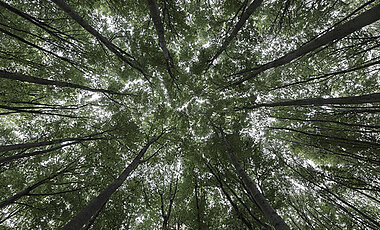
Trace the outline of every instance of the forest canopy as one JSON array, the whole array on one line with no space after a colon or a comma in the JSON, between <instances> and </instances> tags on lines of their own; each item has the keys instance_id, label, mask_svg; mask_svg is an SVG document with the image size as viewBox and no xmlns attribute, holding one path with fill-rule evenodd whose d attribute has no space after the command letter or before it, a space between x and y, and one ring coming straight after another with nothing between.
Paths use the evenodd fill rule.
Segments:
<instances>
[{"instance_id":1,"label":"forest canopy","mask_svg":"<svg viewBox=\"0 0 380 230\"><path fill-rule=\"evenodd\" d=\"M338 229L380 229L380 4L379 0L153 0L135 1L121 0L0 0L0 229L146 229L180 230L189 229Z\"/></svg>"}]
</instances>

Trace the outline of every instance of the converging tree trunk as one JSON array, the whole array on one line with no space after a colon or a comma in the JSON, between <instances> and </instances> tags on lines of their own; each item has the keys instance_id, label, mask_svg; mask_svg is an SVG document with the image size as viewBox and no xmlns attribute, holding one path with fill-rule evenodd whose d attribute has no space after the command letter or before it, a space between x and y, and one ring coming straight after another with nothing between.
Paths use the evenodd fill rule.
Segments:
<instances>
[{"instance_id":1,"label":"converging tree trunk","mask_svg":"<svg viewBox=\"0 0 380 230\"><path fill-rule=\"evenodd\" d=\"M227 155L228 155L237 173L241 178L246 186L249 192L262 212L263 214L276 230L290 230L289 226L285 222L277 213L269 203L267 200L259 190L256 185L244 170L241 166L232 150L229 146L225 137L225 133L224 133L223 129L217 127L213 125L215 129L219 129L220 133L220 136L217 134L222 144L225 146Z\"/></svg>"},{"instance_id":2,"label":"converging tree trunk","mask_svg":"<svg viewBox=\"0 0 380 230\"><path fill-rule=\"evenodd\" d=\"M112 52L123 61L133 68L137 70L143 74L145 76L147 76L145 72L138 66L132 62L134 59L131 55L127 53L115 45L110 41L102 35L94 28L90 25L76 12L63 0L51 0L64 11L74 20L86 30L100 41ZM128 58L124 57L127 56Z\"/></svg>"},{"instance_id":3,"label":"converging tree trunk","mask_svg":"<svg viewBox=\"0 0 380 230\"><path fill-rule=\"evenodd\" d=\"M314 98L294 100L270 103L264 103L251 106L242 107L235 109L238 110L242 110L253 109L263 107L268 107L291 106L319 106L335 104L342 104L340 105L349 104L354 104L375 103L379 103L380 101L380 93L371 93L373 94L369 94L357 96L344 97L336 98Z\"/></svg>"},{"instance_id":4,"label":"converging tree trunk","mask_svg":"<svg viewBox=\"0 0 380 230\"><path fill-rule=\"evenodd\" d=\"M111 130L108 130L106 131L89 135L81 137L66 138L53 140L49 141L36 142L32 142L20 144L6 145L0 146L0 152L5 152L14 150L27 149L55 144L60 143L71 141L79 141L88 139L95 136L103 134L110 131Z\"/></svg>"},{"instance_id":5,"label":"converging tree trunk","mask_svg":"<svg viewBox=\"0 0 380 230\"><path fill-rule=\"evenodd\" d=\"M174 79L174 76L171 70L172 60L172 59L166 44L165 33L165 32L161 18L159 9L155 0L146 0L148 7L150 11L150 15L154 24L157 34L159 42L160 47L163 52L167 67L168 72L172 79Z\"/></svg>"},{"instance_id":6,"label":"converging tree trunk","mask_svg":"<svg viewBox=\"0 0 380 230\"><path fill-rule=\"evenodd\" d=\"M231 42L237 35L240 30L244 25L249 18L256 10L261 4L264 1L262 0L254 0L242 14L239 20L235 26L233 30L229 36L225 38L225 39L222 45L210 61L210 63L211 65L213 61L217 59L228 46Z\"/></svg>"},{"instance_id":7,"label":"converging tree trunk","mask_svg":"<svg viewBox=\"0 0 380 230\"><path fill-rule=\"evenodd\" d=\"M334 41L339 40L369 24L373 23L380 19L380 4L379 4L340 26L339 26L317 38L310 41L302 46L296 50L292 51L277 59L266 64L260 66L251 70L245 71L243 72L247 72L254 71L247 76L231 84L231 85L238 85L248 80L269 69L284 65L312 51L329 43Z\"/></svg>"},{"instance_id":8,"label":"converging tree trunk","mask_svg":"<svg viewBox=\"0 0 380 230\"><path fill-rule=\"evenodd\" d=\"M163 131L159 136L150 141L142 148L138 154L119 176L119 177L110 184L95 198L86 206L68 223L64 226L63 230L77 230L81 229L83 225L90 221L91 217L95 215L102 208L112 195L123 183L131 173L140 163L142 158L150 146L160 138L164 133Z\"/></svg>"},{"instance_id":9,"label":"converging tree trunk","mask_svg":"<svg viewBox=\"0 0 380 230\"><path fill-rule=\"evenodd\" d=\"M18 73L14 73L3 70L0 70L0 78L8 79L37 84L44 85L71 88L76 89L80 89L93 92L97 92L113 94L124 95L129 95L131 94L126 94L113 91L104 89L97 89L77 84L67 82L45 79Z\"/></svg>"},{"instance_id":10,"label":"converging tree trunk","mask_svg":"<svg viewBox=\"0 0 380 230\"><path fill-rule=\"evenodd\" d=\"M21 198L27 195L33 190L42 185L46 183L50 180L60 175L66 171L67 171L67 168L72 164L69 164L66 168L46 178L39 181L23 190L5 200L1 202L0 203L0 209L9 205L15 202Z\"/></svg>"}]
</instances>

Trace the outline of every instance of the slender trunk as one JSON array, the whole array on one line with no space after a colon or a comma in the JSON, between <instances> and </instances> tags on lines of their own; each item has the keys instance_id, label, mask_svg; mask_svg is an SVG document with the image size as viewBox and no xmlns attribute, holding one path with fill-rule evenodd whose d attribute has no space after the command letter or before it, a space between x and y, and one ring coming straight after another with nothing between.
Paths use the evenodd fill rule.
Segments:
<instances>
[{"instance_id":1,"label":"slender trunk","mask_svg":"<svg viewBox=\"0 0 380 230\"><path fill-rule=\"evenodd\" d=\"M289 142L294 143L301 145L309 146L314 148L322 150L326 152L340 156L352 158L358 160L364 161L370 163L380 165L380 161L366 157L361 156L356 154L353 154L343 150L339 150L345 152L343 153L334 151L330 149L312 144L299 141L295 141L282 138L279 139ZM343 157L342 159L344 159Z\"/></svg>"},{"instance_id":2,"label":"slender trunk","mask_svg":"<svg viewBox=\"0 0 380 230\"><path fill-rule=\"evenodd\" d=\"M150 141L142 148L138 154L119 176L119 177L110 184L95 198L86 206L68 223L64 226L63 230L77 230L81 229L83 225L87 223L91 218L93 216L100 210L109 199L112 195L123 183L131 173L140 163L140 161L150 146L152 144L160 138L164 133L162 133L151 141Z\"/></svg>"},{"instance_id":3,"label":"slender trunk","mask_svg":"<svg viewBox=\"0 0 380 230\"><path fill-rule=\"evenodd\" d=\"M309 219L307 215L305 215L305 213L297 208L297 207L290 202L289 203L289 204L297 213L300 218L301 216L301 219L305 221L305 222L309 227L311 229L315 230L315 227L314 229L313 225Z\"/></svg>"},{"instance_id":4,"label":"slender trunk","mask_svg":"<svg viewBox=\"0 0 380 230\"><path fill-rule=\"evenodd\" d=\"M239 20L235 26L233 30L229 36L225 39L222 45L215 55L214 55L210 61L210 64L219 57L221 53L225 50L234 38L236 37L240 30L244 25L249 18L256 10L261 4L264 1L262 0L254 0L249 6L246 11L243 12Z\"/></svg>"},{"instance_id":5,"label":"slender trunk","mask_svg":"<svg viewBox=\"0 0 380 230\"><path fill-rule=\"evenodd\" d=\"M85 139L68 143L59 145L45 150L33 151L35 152L22 153L14 155L1 158L0 159L0 164L9 162L15 160L23 158L30 157L43 154L57 150L62 148L68 146L84 142L84 141L101 140L105 138L88 138L90 139Z\"/></svg>"},{"instance_id":6,"label":"slender trunk","mask_svg":"<svg viewBox=\"0 0 380 230\"><path fill-rule=\"evenodd\" d=\"M79 64L65 57L63 57L55 53L44 48L26 40L23 38L4 29L2 28L0 28L0 32L1 32L18 40L19 41L24 43L34 48L42 51L51 55L52 55L57 58L69 63L74 66L80 66Z\"/></svg>"},{"instance_id":7,"label":"slender trunk","mask_svg":"<svg viewBox=\"0 0 380 230\"><path fill-rule=\"evenodd\" d=\"M369 94L357 96L344 97L336 98L314 98L294 100L285 101L281 102L267 103L257 104L257 105L238 108L236 109L238 110L242 110L253 109L263 107L268 107L291 106L319 106L335 104L357 104L372 103L376 103L380 102L380 93L371 93L373 94Z\"/></svg>"},{"instance_id":8,"label":"slender trunk","mask_svg":"<svg viewBox=\"0 0 380 230\"><path fill-rule=\"evenodd\" d=\"M147 76L146 75L142 69L134 64L123 55L124 54L129 57L129 58L134 59L131 55L122 50L102 35L90 25L76 12L63 0L52 0L55 4L65 12L74 20L86 30L100 41L112 52L123 61L133 68L137 70L145 76Z\"/></svg>"},{"instance_id":9,"label":"slender trunk","mask_svg":"<svg viewBox=\"0 0 380 230\"><path fill-rule=\"evenodd\" d=\"M380 143L372 142L368 141L343 138L344 137L332 136L315 133L312 133L299 130L291 128L274 127L270 127L270 129L284 130L291 131L303 134L314 137L320 137L324 138L328 140L331 139L340 141L345 143L349 143L353 145L360 145L373 146L379 149ZM337 144L336 142L335 140L335 144Z\"/></svg>"},{"instance_id":10,"label":"slender trunk","mask_svg":"<svg viewBox=\"0 0 380 230\"><path fill-rule=\"evenodd\" d=\"M50 141L34 142L20 144L8 145L0 146L0 152L5 152L14 150L27 149L36 147L40 147L49 145L54 144L61 143L69 141L78 141L85 140L92 137L109 132L110 130L102 132L91 134L91 135L80 137L68 138L58 139Z\"/></svg>"},{"instance_id":11,"label":"slender trunk","mask_svg":"<svg viewBox=\"0 0 380 230\"><path fill-rule=\"evenodd\" d=\"M361 14L349 21L343 24L317 38L310 41L302 46L296 50L292 51L277 59L273 61L255 68L252 73L248 76L241 79L235 82L230 85L237 85L242 83L248 80L269 69L284 65L291 62L297 58L301 57L308 53L333 41L339 40L360 29L363 27L373 23L380 19L380 4L373 7L365 12Z\"/></svg>"},{"instance_id":12,"label":"slender trunk","mask_svg":"<svg viewBox=\"0 0 380 230\"><path fill-rule=\"evenodd\" d=\"M227 192L221 179L214 171L210 165L206 163L206 165L219 183L219 188L220 188L227 199L236 212L239 219L245 224L248 229L253 229L251 224L245 217L243 213L239 210L238 206L232 199L229 193Z\"/></svg>"},{"instance_id":13,"label":"slender trunk","mask_svg":"<svg viewBox=\"0 0 380 230\"><path fill-rule=\"evenodd\" d=\"M82 117L71 115L62 114L56 113L46 112L38 110L34 110L20 109L20 107L14 107L2 105L0 105L0 109L13 110L14 112L1 113L0 115L4 115L18 113L27 113L32 114L47 115L63 117L72 118L85 118L87 117Z\"/></svg>"},{"instance_id":14,"label":"slender trunk","mask_svg":"<svg viewBox=\"0 0 380 230\"><path fill-rule=\"evenodd\" d=\"M226 149L226 152L230 159L239 177L241 177L249 192L261 210L263 214L276 230L290 230L289 226L285 222L277 213L269 203L267 199L261 193L254 182L252 180L247 174L241 166L232 150L228 145L226 138L225 140L225 135L222 129L220 128L221 137L219 137L221 141L224 145Z\"/></svg>"},{"instance_id":15,"label":"slender trunk","mask_svg":"<svg viewBox=\"0 0 380 230\"><path fill-rule=\"evenodd\" d=\"M51 80L36 77L18 73L13 73L2 70L0 70L0 78L3 78L12 80L16 80L24 82L32 83L36 84L63 87L69 88L80 89L89 91L93 92L97 92L113 94L122 95L128 95L130 94L125 94L104 89L97 89L77 84L66 82Z\"/></svg>"},{"instance_id":16,"label":"slender trunk","mask_svg":"<svg viewBox=\"0 0 380 230\"><path fill-rule=\"evenodd\" d=\"M195 178L194 187L194 191L196 204L197 212L197 218L198 230L201 230L202 222L201 223L200 207L199 203L198 188L197 180Z\"/></svg>"},{"instance_id":17,"label":"slender trunk","mask_svg":"<svg viewBox=\"0 0 380 230\"><path fill-rule=\"evenodd\" d=\"M154 0L146 0L148 7L150 11L150 15L155 26L159 42L160 47L163 52L167 67L168 72L172 79L174 79L174 76L172 72L170 67L172 63L171 55L170 54L166 44L165 33L158 6L156 1Z\"/></svg>"},{"instance_id":18,"label":"slender trunk","mask_svg":"<svg viewBox=\"0 0 380 230\"><path fill-rule=\"evenodd\" d=\"M13 203L18 200L24 196L28 195L30 192L43 184L47 183L50 180L58 176L64 172L66 171L67 167L63 170L59 171L51 176L40 181L28 187L22 191L16 194L1 202L0 203L0 209L9 205Z\"/></svg>"},{"instance_id":19,"label":"slender trunk","mask_svg":"<svg viewBox=\"0 0 380 230\"><path fill-rule=\"evenodd\" d=\"M314 76L315 77L304 80L287 84L277 87L270 89L270 91L285 88L291 86L302 84L312 81L319 80L325 78L324 80L328 79L334 76L343 74L356 71L362 69L367 68L371 66L380 64L380 60L377 61L371 62L370 62L360 66L355 67L351 67L351 68L339 71L322 74L318 75L314 75Z\"/></svg>"},{"instance_id":20,"label":"slender trunk","mask_svg":"<svg viewBox=\"0 0 380 230\"><path fill-rule=\"evenodd\" d=\"M273 115L273 118L285 120L303 121L304 122L317 122L332 123L346 126L355 127L362 127L367 128L380 129L380 126L368 125L362 124L358 124L348 123L336 121L330 120L312 119L304 119L296 118L278 117L274 117Z\"/></svg>"},{"instance_id":21,"label":"slender trunk","mask_svg":"<svg viewBox=\"0 0 380 230\"><path fill-rule=\"evenodd\" d=\"M305 176L300 172L293 167L291 166L283 160L283 161L286 165L300 176L300 177L309 182L318 188L325 192L326 192L341 202L349 207L355 211L360 215L373 224L379 227L380 227L380 223L378 222L374 219L363 212L354 205L351 204L336 194L326 187L320 185ZM310 175L313 176L311 172L310 172L302 166L299 166L306 172ZM336 203L335 200L334 203Z\"/></svg>"},{"instance_id":22,"label":"slender trunk","mask_svg":"<svg viewBox=\"0 0 380 230\"><path fill-rule=\"evenodd\" d=\"M66 34L61 31L57 30L57 29L52 27L40 20L15 8L8 4L1 1L0 2L0 6L8 10L32 23L38 27L44 30L51 35L56 37L60 39L60 40L68 43L74 46L76 46L74 43L68 40L64 39L60 36L57 35L59 34L63 35L71 40L77 41L79 43L81 42L79 41L70 35Z\"/></svg>"}]
</instances>

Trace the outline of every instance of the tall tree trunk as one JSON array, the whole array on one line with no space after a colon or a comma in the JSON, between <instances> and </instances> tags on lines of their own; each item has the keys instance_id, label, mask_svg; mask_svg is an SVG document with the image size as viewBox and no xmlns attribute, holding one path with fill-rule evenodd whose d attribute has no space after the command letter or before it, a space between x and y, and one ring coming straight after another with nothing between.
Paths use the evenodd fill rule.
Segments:
<instances>
[{"instance_id":1,"label":"tall tree trunk","mask_svg":"<svg viewBox=\"0 0 380 230\"><path fill-rule=\"evenodd\" d=\"M258 104L256 105L237 108L237 110L241 110L252 109L263 107L268 107L291 106L319 106L335 104L357 104L372 103L376 103L380 102L380 93L371 93L373 94L369 94L357 96L344 97L336 98L314 98L294 100L285 101L281 102L267 103Z\"/></svg>"},{"instance_id":2,"label":"tall tree trunk","mask_svg":"<svg viewBox=\"0 0 380 230\"><path fill-rule=\"evenodd\" d=\"M127 59L124 55L128 56L130 59L134 60L134 58L129 54L122 50L102 35L90 25L77 13L63 0L52 0L55 4L65 12L74 20L86 30L95 37L99 40L112 52L123 61L133 68L137 70L145 76L147 76L143 70L139 67L137 65L133 64L131 60Z\"/></svg>"},{"instance_id":3,"label":"tall tree trunk","mask_svg":"<svg viewBox=\"0 0 380 230\"><path fill-rule=\"evenodd\" d=\"M68 146L84 142L84 141L101 140L105 138L87 138L89 139L84 139L68 143L59 145L48 149L35 151L34 152L22 153L14 155L1 158L0 159L0 164L9 162L15 160L27 157L30 157L43 154L57 150L62 148Z\"/></svg>"},{"instance_id":4,"label":"tall tree trunk","mask_svg":"<svg viewBox=\"0 0 380 230\"><path fill-rule=\"evenodd\" d=\"M233 30L229 36L225 39L222 45L215 55L214 55L210 61L210 63L211 65L213 61L218 58L218 57L228 46L235 37L236 37L240 30L244 25L249 18L256 10L261 4L264 1L262 0L254 0L249 6L242 14L239 20L235 26Z\"/></svg>"},{"instance_id":5,"label":"tall tree trunk","mask_svg":"<svg viewBox=\"0 0 380 230\"><path fill-rule=\"evenodd\" d=\"M245 218L244 214L240 211L238 206L232 199L229 193L227 192L221 179L214 171L211 165L206 162L206 166L208 167L210 171L214 176L218 182L219 184L219 188L220 188L227 199L236 212L237 213L237 217L243 222L248 229L253 229L251 223Z\"/></svg>"},{"instance_id":6,"label":"tall tree trunk","mask_svg":"<svg viewBox=\"0 0 380 230\"><path fill-rule=\"evenodd\" d=\"M253 71L250 75L239 80L230 85L237 85L242 83L248 80L269 69L284 65L312 51L329 43L334 41L339 40L356 31L363 27L375 22L380 19L380 4L375 6L340 26L339 26L317 38L310 41L302 46L296 50L292 51L277 59L266 64L260 66L254 69L248 70L243 72L248 72Z\"/></svg>"},{"instance_id":7,"label":"tall tree trunk","mask_svg":"<svg viewBox=\"0 0 380 230\"><path fill-rule=\"evenodd\" d=\"M218 137L224 145L226 149L226 152L230 159L239 177L241 177L249 192L261 210L263 214L276 230L290 230L289 226L285 222L277 213L269 203L265 197L261 193L254 182L252 180L247 174L241 166L232 150L229 146L225 137L224 131L220 127L219 129L221 136L218 135ZM214 126L213 123L214 128L218 128Z\"/></svg>"},{"instance_id":8,"label":"tall tree trunk","mask_svg":"<svg viewBox=\"0 0 380 230\"><path fill-rule=\"evenodd\" d=\"M28 195L31 191L42 185L46 183L50 180L58 176L66 171L67 169L71 164L70 164L62 170L54 174L49 177L39 181L14 195L5 200L1 202L0 203L0 209L9 205L13 203L18 200L24 196Z\"/></svg>"},{"instance_id":9,"label":"tall tree trunk","mask_svg":"<svg viewBox=\"0 0 380 230\"><path fill-rule=\"evenodd\" d=\"M83 225L87 223L91 218L93 216L102 208L112 195L123 183L130 174L140 163L140 161L150 146L152 144L158 140L164 133L163 131L162 133L151 141L150 141L142 148L138 154L119 176L119 177L110 184L95 198L85 207L68 223L64 226L63 230L77 230L81 229Z\"/></svg>"},{"instance_id":10,"label":"tall tree trunk","mask_svg":"<svg viewBox=\"0 0 380 230\"><path fill-rule=\"evenodd\" d=\"M69 88L80 89L89 91L93 92L97 92L113 94L124 95L129 95L131 94L126 94L104 89L97 89L77 84L66 82L51 80L36 77L18 73L14 73L3 70L0 70L0 78L3 78L12 80L16 80L24 82L32 83L36 84L63 87Z\"/></svg>"},{"instance_id":11,"label":"tall tree trunk","mask_svg":"<svg viewBox=\"0 0 380 230\"><path fill-rule=\"evenodd\" d=\"M0 152L5 152L14 150L27 149L36 147L40 147L49 145L54 144L61 143L69 141L78 141L85 140L92 137L103 134L112 130L108 130L103 132L91 134L91 135L80 137L68 138L58 139L50 141L34 142L25 143L21 144L7 145L0 146Z\"/></svg>"},{"instance_id":12,"label":"tall tree trunk","mask_svg":"<svg viewBox=\"0 0 380 230\"><path fill-rule=\"evenodd\" d=\"M159 42L159 46L163 52L167 67L168 72L172 79L174 79L174 76L171 70L172 59L168 49L167 48L165 36L165 32L162 21L160 15L159 9L155 0L146 0L148 7L150 11L150 15L155 26Z\"/></svg>"},{"instance_id":13,"label":"tall tree trunk","mask_svg":"<svg viewBox=\"0 0 380 230\"><path fill-rule=\"evenodd\" d=\"M194 185L194 192L196 205L197 213L197 224L198 230L201 230L202 226L201 214L199 201L198 186L197 178L195 178Z\"/></svg>"}]
</instances>

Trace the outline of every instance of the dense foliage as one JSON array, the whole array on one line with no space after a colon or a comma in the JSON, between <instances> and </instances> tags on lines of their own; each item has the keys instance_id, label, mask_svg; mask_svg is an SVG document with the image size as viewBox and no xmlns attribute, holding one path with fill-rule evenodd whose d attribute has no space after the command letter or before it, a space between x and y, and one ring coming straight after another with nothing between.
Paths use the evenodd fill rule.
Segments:
<instances>
[{"instance_id":1,"label":"dense foliage","mask_svg":"<svg viewBox=\"0 0 380 230\"><path fill-rule=\"evenodd\" d=\"M116 0L35 0L31 1L7 0L0 3L0 229L92 229L369 229L380 229L380 70L380 1L350 0L209 0L205 1L173 0L120 1Z\"/></svg>"}]
</instances>

